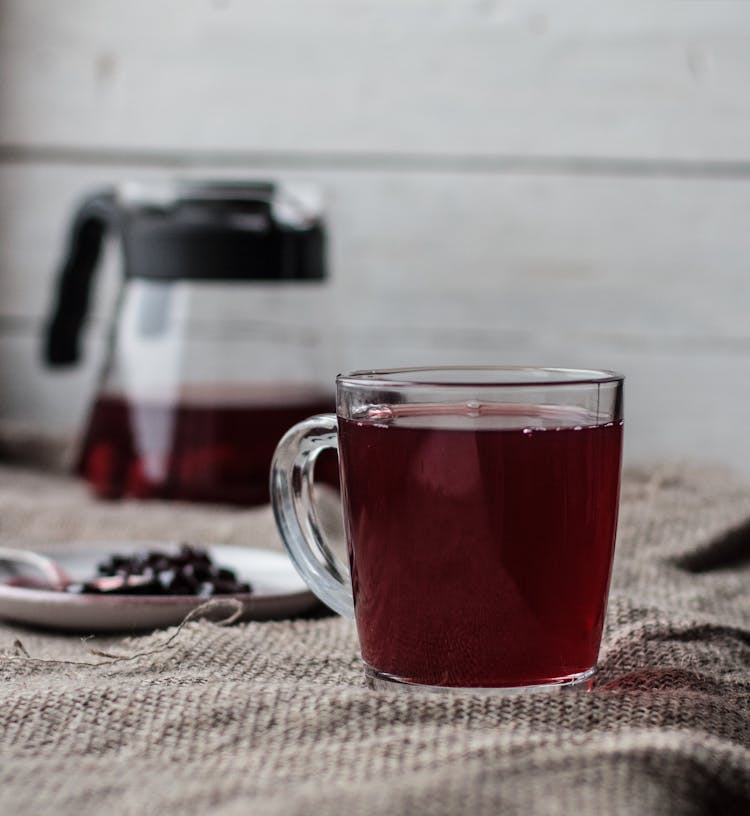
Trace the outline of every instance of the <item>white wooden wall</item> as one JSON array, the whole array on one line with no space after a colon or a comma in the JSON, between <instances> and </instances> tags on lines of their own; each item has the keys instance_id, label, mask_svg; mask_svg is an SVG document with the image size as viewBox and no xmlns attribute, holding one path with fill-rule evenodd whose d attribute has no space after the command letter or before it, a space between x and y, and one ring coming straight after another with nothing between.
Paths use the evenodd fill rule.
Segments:
<instances>
[{"instance_id":1,"label":"white wooden wall","mask_svg":"<svg viewBox=\"0 0 750 816\"><path fill-rule=\"evenodd\" d=\"M339 320L327 329L338 350L335 368L440 362L513 362L614 367L627 374L627 445L630 459L694 456L724 461L750 472L750 3L739 0L565 0L65 0L0 0L0 417L72 428L89 396L98 354L77 372L49 374L38 363L38 338L69 213L82 192L111 181L167 175L265 177L316 181L326 190L332 242L332 288ZM91 324L88 349L97 350L117 270L109 268Z\"/></svg>"}]
</instances>

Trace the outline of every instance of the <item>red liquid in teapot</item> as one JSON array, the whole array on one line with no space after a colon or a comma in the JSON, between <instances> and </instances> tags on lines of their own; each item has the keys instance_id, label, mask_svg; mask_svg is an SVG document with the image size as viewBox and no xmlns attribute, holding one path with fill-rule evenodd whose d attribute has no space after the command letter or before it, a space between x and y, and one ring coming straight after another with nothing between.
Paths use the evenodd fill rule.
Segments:
<instances>
[{"instance_id":1,"label":"red liquid in teapot","mask_svg":"<svg viewBox=\"0 0 750 816\"><path fill-rule=\"evenodd\" d=\"M271 459L278 441L292 425L312 415L334 410L334 398L323 392L285 392L284 387L268 388L261 394L254 392L247 394L217 389L209 393L184 395L178 402L138 401L115 395L100 396L94 405L77 469L90 483L95 494L102 498L130 497L253 505L270 501L268 484ZM322 481L337 485L336 459L321 457L318 469Z\"/></svg>"},{"instance_id":2,"label":"red liquid in teapot","mask_svg":"<svg viewBox=\"0 0 750 816\"><path fill-rule=\"evenodd\" d=\"M377 670L420 684L467 687L528 685L554 682L589 669L596 663L603 623L614 545L619 490L622 424L538 429L493 427L491 416L477 426L443 427L432 417L399 420L394 406L395 421L387 424L339 419L341 466L357 625L364 661Z\"/></svg>"}]
</instances>

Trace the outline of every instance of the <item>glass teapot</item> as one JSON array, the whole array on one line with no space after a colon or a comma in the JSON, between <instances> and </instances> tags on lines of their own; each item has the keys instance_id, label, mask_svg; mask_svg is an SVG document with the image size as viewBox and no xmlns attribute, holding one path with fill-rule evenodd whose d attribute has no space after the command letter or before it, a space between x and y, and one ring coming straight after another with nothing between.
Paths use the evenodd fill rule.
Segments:
<instances>
[{"instance_id":1,"label":"glass teapot","mask_svg":"<svg viewBox=\"0 0 750 816\"><path fill-rule=\"evenodd\" d=\"M95 193L83 201L73 221L69 245L59 280L56 303L46 333L45 358L53 366L73 365L79 358L79 337L88 306L90 286L106 230L114 229L121 235L125 275L111 326L99 387L82 439L77 467L100 498L136 497L218 502L250 505L268 501L268 471L276 442L292 424L312 414L333 409L330 372L324 372L319 329L325 319L325 234L320 208L313 198L287 187L264 183L212 183L184 181L167 184L129 184Z\"/></svg>"}]
</instances>

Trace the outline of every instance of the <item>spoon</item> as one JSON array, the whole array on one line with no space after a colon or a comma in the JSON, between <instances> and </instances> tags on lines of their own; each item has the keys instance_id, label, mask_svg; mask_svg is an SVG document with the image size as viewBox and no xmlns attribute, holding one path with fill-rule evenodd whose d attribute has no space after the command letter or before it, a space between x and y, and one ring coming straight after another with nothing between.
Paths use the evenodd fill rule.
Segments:
<instances>
[{"instance_id":1,"label":"spoon","mask_svg":"<svg viewBox=\"0 0 750 816\"><path fill-rule=\"evenodd\" d=\"M0 565L13 576L19 576L22 571L19 567L30 567L44 576L46 585L55 590L63 590L74 581L60 565L53 560L39 553L17 549L0 547Z\"/></svg>"}]
</instances>

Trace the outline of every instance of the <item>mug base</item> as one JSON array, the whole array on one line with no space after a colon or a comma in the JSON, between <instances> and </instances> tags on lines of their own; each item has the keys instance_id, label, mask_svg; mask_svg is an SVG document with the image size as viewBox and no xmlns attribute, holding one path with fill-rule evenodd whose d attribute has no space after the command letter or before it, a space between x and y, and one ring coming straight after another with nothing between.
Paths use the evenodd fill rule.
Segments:
<instances>
[{"instance_id":1,"label":"mug base","mask_svg":"<svg viewBox=\"0 0 750 816\"><path fill-rule=\"evenodd\" d=\"M404 691L414 693L429 693L468 695L508 695L576 689L589 691L593 688L595 671L595 667L579 673L556 679L550 682L521 686L475 687L438 686L415 683L377 670L365 663L365 677L368 688L379 691Z\"/></svg>"}]
</instances>

